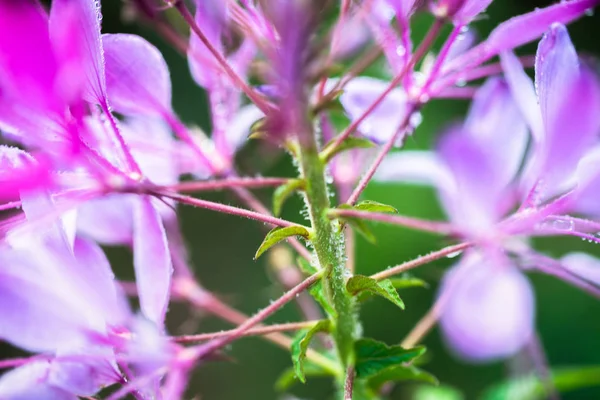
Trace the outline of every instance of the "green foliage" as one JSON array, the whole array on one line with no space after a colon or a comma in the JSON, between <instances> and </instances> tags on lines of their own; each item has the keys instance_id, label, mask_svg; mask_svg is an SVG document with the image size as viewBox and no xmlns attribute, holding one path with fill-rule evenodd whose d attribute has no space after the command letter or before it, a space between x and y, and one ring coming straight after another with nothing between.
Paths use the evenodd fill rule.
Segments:
<instances>
[{"instance_id":1,"label":"green foliage","mask_svg":"<svg viewBox=\"0 0 600 400\"><path fill-rule=\"evenodd\" d=\"M376 243L376 238L368 226L364 221L357 218L349 218L345 217L341 218L338 217L342 222L347 223L367 240L371 243ZM347 204L343 204L338 207L340 209L353 209L353 207ZM343 224L341 224L339 229L343 229Z\"/></svg>"},{"instance_id":2,"label":"green foliage","mask_svg":"<svg viewBox=\"0 0 600 400\"><path fill-rule=\"evenodd\" d=\"M390 280L388 279L379 282L372 278L361 275L356 275L349 279L346 285L346 288L350 294L355 296L363 292L368 292L372 294L380 296L388 300L402 309L406 308L404 304Z\"/></svg>"},{"instance_id":3,"label":"green foliage","mask_svg":"<svg viewBox=\"0 0 600 400\"><path fill-rule=\"evenodd\" d=\"M262 243L259 247L254 257L254 260L258 258L267 250L273 246L281 241L293 236L300 236L308 238L310 234L306 227L297 225L293 225L288 227L279 227L275 228L268 233Z\"/></svg>"},{"instance_id":4,"label":"green foliage","mask_svg":"<svg viewBox=\"0 0 600 400\"><path fill-rule=\"evenodd\" d=\"M542 400L547 398L546 390L543 382L535 375L529 375L504 382L493 387L486 391L482 397L482 400L501 400L508 399L531 400ZM584 366L580 367L558 368L551 371L550 381L554 386L558 392L564 392L596 386L600 386L600 366Z\"/></svg>"},{"instance_id":5,"label":"green foliage","mask_svg":"<svg viewBox=\"0 0 600 400\"><path fill-rule=\"evenodd\" d=\"M416 381L429 383L435 385L439 383L436 377L435 377L429 373L411 365L397 365L385 369L368 379L368 384L374 391L378 391L385 383L390 382Z\"/></svg>"},{"instance_id":6,"label":"green foliage","mask_svg":"<svg viewBox=\"0 0 600 400\"><path fill-rule=\"evenodd\" d=\"M464 398L461 392L451 387L445 386L434 387L432 386L420 386L415 392L413 396L413 400L463 400Z\"/></svg>"},{"instance_id":7,"label":"green foliage","mask_svg":"<svg viewBox=\"0 0 600 400\"><path fill-rule=\"evenodd\" d=\"M333 142L328 143L323 150L321 154L321 158L324 163L327 163L336 156L336 155L348 150L362 148L362 149L374 147L374 143L368 139L355 137L350 136L343 141L340 145L334 148L333 146Z\"/></svg>"},{"instance_id":8,"label":"green foliage","mask_svg":"<svg viewBox=\"0 0 600 400\"><path fill-rule=\"evenodd\" d=\"M324 293L322 281L318 281L309 288L309 292L314 299L318 302L328 315L334 318L338 315L332 305L328 301Z\"/></svg>"},{"instance_id":9,"label":"green foliage","mask_svg":"<svg viewBox=\"0 0 600 400\"><path fill-rule=\"evenodd\" d=\"M409 349L405 349L398 345L390 346L382 342L367 338L363 338L356 341L355 345L356 361L355 365L357 376L361 378L368 378L376 375L389 367L399 365L413 360L420 356L425 352L425 348L421 346Z\"/></svg>"},{"instance_id":10,"label":"green foliage","mask_svg":"<svg viewBox=\"0 0 600 400\"><path fill-rule=\"evenodd\" d=\"M387 213L398 213L398 210L392 206L377 202L368 200L358 202L353 208L360 211L372 212Z\"/></svg>"},{"instance_id":11,"label":"green foliage","mask_svg":"<svg viewBox=\"0 0 600 400\"><path fill-rule=\"evenodd\" d=\"M287 369L280 375L275 384L275 389L282 392L288 390L292 385L298 381L295 366ZM305 360L303 366L304 377L315 377L332 376L332 373L326 369L318 365L313 363L309 360Z\"/></svg>"},{"instance_id":12,"label":"green foliage","mask_svg":"<svg viewBox=\"0 0 600 400\"><path fill-rule=\"evenodd\" d=\"M413 277L409 275L402 275L404 276L389 279L389 280L394 288L399 289L418 287L428 288L429 284L425 281L421 279Z\"/></svg>"},{"instance_id":13,"label":"green foliage","mask_svg":"<svg viewBox=\"0 0 600 400\"><path fill-rule=\"evenodd\" d=\"M311 329L301 331L295 336L291 346L292 362L293 360L295 374L302 383L306 383L306 379L304 367L304 362L310 342L315 334L319 332L329 332L331 329L331 324L330 320L318 321Z\"/></svg>"},{"instance_id":14,"label":"green foliage","mask_svg":"<svg viewBox=\"0 0 600 400\"><path fill-rule=\"evenodd\" d=\"M288 198L294 193L299 190L304 189L305 185L305 181L301 179L294 179L283 185L278 187L274 192L272 202L273 212L275 216L279 216L281 213L283 205Z\"/></svg>"}]
</instances>

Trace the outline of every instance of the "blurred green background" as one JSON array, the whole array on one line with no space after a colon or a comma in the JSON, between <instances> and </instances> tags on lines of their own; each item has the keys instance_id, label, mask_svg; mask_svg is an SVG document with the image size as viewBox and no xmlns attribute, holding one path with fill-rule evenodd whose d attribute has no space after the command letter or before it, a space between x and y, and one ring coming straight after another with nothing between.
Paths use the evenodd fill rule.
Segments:
<instances>
[{"instance_id":1,"label":"blurred green background","mask_svg":"<svg viewBox=\"0 0 600 400\"><path fill-rule=\"evenodd\" d=\"M251 259L264 234L258 223L190 208L180 208L181 219L197 276L203 285L243 312L251 314L263 307L283 291L268 269L268 256L256 262ZM273 385L280 373L291 365L290 354L258 338L247 338L234 343L229 350L233 361L208 363L199 367L191 379L189 397L208 400L273 399L329 399L332 392L331 383L325 379L310 379L306 385L297 384L292 390L293 396L275 392ZM550 363L554 366L600 365L600 302L552 278L536 275L530 277L535 285L538 305L537 324ZM170 66L173 84L174 106L185 122L210 128L204 92L191 81L186 61L158 37L151 27L129 21L121 0L103 0L104 32L131 32L143 35L161 49ZM439 280L452 260L442 260L416 270L414 274L432 283L430 289L407 289L400 293L408 308L403 312L384 300L370 299L361 310L365 335L393 344L399 342L430 306ZM358 237L357 266L359 273L370 274L444 246L444 242L436 237L396 227L373 225L379 243L372 245ZM445 349L438 331L434 330L426 339L428 363L423 367L438 377L442 383L463 390L466 399L476 399L488 385L502 381L507 376L508 366L502 363L478 366L469 365L452 358ZM428 218L443 218L434 193L429 190L399 185L384 185L371 184L363 197L395 206L404 214ZM464 114L467 102L435 101L424 109L424 121L406 145L412 148L429 148L444 125ZM253 143L240 154L239 163L246 172L261 173L265 176L291 176L295 173L289 159L274 148L264 149ZM547 5L550 1L520 0L495 0L485 16L473 25L482 38L501 21L513 15ZM169 310L172 334L214 331L231 327L213 318L190 313L186 306L175 304ZM579 50L598 55L600 51L600 18L587 16L570 27L573 40ZM600 254L600 247L573 238L538 242L550 255L557 256L568 250L581 250ZM299 316L293 303L274 316L269 322L298 321ZM300 221L301 200L297 197L285 205L284 218ZM130 270L130 258L124 251L110 250L116 268ZM405 384L396 388L392 394L393 399L414 399L414 384ZM565 395L564 399L600 399L600 390L586 390ZM429 19L423 15L414 22L415 38L422 35ZM214 194L204 198L236 204L236 198L226 194ZM270 201L269 191L258 191L258 195L266 202ZM523 49L523 55L535 52L535 44ZM192 314L198 323L188 321Z\"/></svg>"}]
</instances>

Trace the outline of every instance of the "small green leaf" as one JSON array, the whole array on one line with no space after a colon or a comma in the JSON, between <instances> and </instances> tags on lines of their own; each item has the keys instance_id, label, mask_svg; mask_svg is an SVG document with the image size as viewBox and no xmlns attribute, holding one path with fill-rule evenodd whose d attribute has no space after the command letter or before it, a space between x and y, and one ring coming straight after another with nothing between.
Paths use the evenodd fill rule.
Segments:
<instances>
[{"instance_id":1,"label":"small green leaf","mask_svg":"<svg viewBox=\"0 0 600 400\"><path fill-rule=\"evenodd\" d=\"M406 307L389 279L384 280L379 282L372 278L361 275L356 275L349 279L346 285L346 288L351 295L356 295L366 291L373 294L383 297L402 309Z\"/></svg>"},{"instance_id":2,"label":"small green leaf","mask_svg":"<svg viewBox=\"0 0 600 400\"><path fill-rule=\"evenodd\" d=\"M275 384L275 389L281 392L285 391L291 387L298 379L296 376L296 372L294 367L292 367L287 369L280 375ZM323 368L318 365L313 363L308 360L305 360L303 368L305 377L332 376L331 372Z\"/></svg>"},{"instance_id":3,"label":"small green leaf","mask_svg":"<svg viewBox=\"0 0 600 400\"><path fill-rule=\"evenodd\" d=\"M294 179L283 185L278 187L274 192L272 201L273 205L273 212L275 216L280 216L283 205L288 198L295 192L305 187L305 181L301 179Z\"/></svg>"},{"instance_id":4,"label":"small green leaf","mask_svg":"<svg viewBox=\"0 0 600 400\"><path fill-rule=\"evenodd\" d=\"M251 125L248 137L250 139L263 139L267 137L267 133L265 125L266 123L266 118L264 117L255 122Z\"/></svg>"},{"instance_id":5,"label":"small green leaf","mask_svg":"<svg viewBox=\"0 0 600 400\"><path fill-rule=\"evenodd\" d=\"M421 346L409 349L405 349L400 346L388 346L387 344L371 339L364 338L356 341L355 345L356 359L356 364L355 364L357 375L362 378L367 378L375 375L389 367L399 365L402 363L410 361L420 356L425 352L425 348Z\"/></svg>"},{"instance_id":6,"label":"small green leaf","mask_svg":"<svg viewBox=\"0 0 600 400\"><path fill-rule=\"evenodd\" d=\"M402 276L397 278L393 278L389 279L395 289L402 289L416 287L421 287L428 288L429 284L425 281L418 278L413 277L406 275L408 276Z\"/></svg>"},{"instance_id":7,"label":"small green leaf","mask_svg":"<svg viewBox=\"0 0 600 400\"><path fill-rule=\"evenodd\" d=\"M392 206L373 201L366 200L358 203L353 208L360 211L372 212L387 213L393 213L397 214L398 210Z\"/></svg>"},{"instance_id":8,"label":"small green leaf","mask_svg":"<svg viewBox=\"0 0 600 400\"><path fill-rule=\"evenodd\" d=\"M256 259L261 256L264 252L276 244L283 240L292 236L302 236L308 238L310 233L305 227L297 225L292 225L292 226L280 228L282 227L275 228L268 233L256 253L254 259Z\"/></svg>"},{"instance_id":9,"label":"small green leaf","mask_svg":"<svg viewBox=\"0 0 600 400\"><path fill-rule=\"evenodd\" d=\"M484 400L497 400L509 398L516 398L526 400L541 400L547 397L544 384L534 375L530 375L505 382L494 386L485 392L481 399ZM600 366L583 366L581 367L555 368L551 372L551 379L557 391L564 392L591 387L600 386Z\"/></svg>"},{"instance_id":10,"label":"small green leaf","mask_svg":"<svg viewBox=\"0 0 600 400\"><path fill-rule=\"evenodd\" d=\"M371 148L375 146L375 144L369 140L364 138L354 137L350 136L341 143L338 147L334 149L332 148L333 142L327 144L322 152L322 161L327 164L334 156L344 151L359 148Z\"/></svg>"},{"instance_id":11,"label":"small green leaf","mask_svg":"<svg viewBox=\"0 0 600 400\"><path fill-rule=\"evenodd\" d=\"M321 280L312 285L308 290L310 294L321 306L327 314L335 318L338 315L333 307L328 301L323 292L323 286Z\"/></svg>"},{"instance_id":12,"label":"small green leaf","mask_svg":"<svg viewBox=\"0 0 600 400\"><path fill-rule=\"evenodd\" d=\"M463 400L464 398L461 392L451 387L445 386L434 387L432 386L422 386L417 389L413 395L413 400Z\"/></svg>"},{"instance_id":13,"label":"small green leaf","mask_svg":"<svg viewBox=\"0 0 600 400\"><path fill-rule=\"evenodd\" d=\"M302 383L306 382L304 366L304 362L309 344L315 334L319 332L327 332L331 329L331 324L330 320L322 320L317 323L310 329L301 331L295 336L291 345L291 350L292 360L294 367L295 374Z\"/></svg>"},{"instance_id":14,"label":"small green leaf","mask_svg":"<svg viewBox=\"0 0 600 400\"><path fill-rule=\"evenodd\" d=\"M414 366L397 365L385 369L369 379L368 383L371 388L377 391L387 382L416 381L430 383L434 385L438 385L438 380L432 375Z\"/></svg>"},{"instance_id":15,"label":"small green leaf","mask_svg":"<svg viewBox=\"0 0 600 400\"><path fill-rule=\"evenodd\" d=\"M305 259L301 257L297 257L297 263L302 272L303 272L308 275L312 275L318 272L318 269L311 263Z\"/></svg>"}]
</instances>

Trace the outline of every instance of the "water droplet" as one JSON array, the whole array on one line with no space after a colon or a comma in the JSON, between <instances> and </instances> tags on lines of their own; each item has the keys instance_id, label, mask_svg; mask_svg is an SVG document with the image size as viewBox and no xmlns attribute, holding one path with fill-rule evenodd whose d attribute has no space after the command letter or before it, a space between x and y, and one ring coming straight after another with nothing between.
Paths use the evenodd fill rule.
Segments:
<instances>
[{"instance_id":1,"label":"water droplet","mask_svg":"<svg viewBox=\"0 0 600 400\"><path fill-rule=\"evenodd\" d=\"M552 227L555 229L563 231L572 231L574 228L574 221L570 220L557 219L552 222Z\"/></svg>"},{"instance_id":2,"label":"water droplet","mask_svg":"<svg viewBox=\"0 0 600 400\"><path fill-rule=\"evenodd\" d=\"M463 34L467 33L469 31L469 27L465 25L466 26L462 26L460 30L460 33Z\"/></svg>"},{"instance_id":3,"label":"water droplet","mask_svg":"<svg viewBox=\"0 0 600 400\"><path fill-rule=\"evenodd\" d=\"M462 250L460 250L455 252L449 253L447 256L446 254L446 258L455 258L461 254L462 252Z\"/></svg>"},{"instance_id":4,"label":"water droplet","mask_svg":"<svg viewBox=\"0 0 600 400\"><path fill-rule=\"evenodd\" d=\"M590 9L585 10L585 15L588 16L593 16L594 14L594 9L592 8L588 8Z\"/></svg>"},{"instance_id":5,"label":"water droplet","mask_svg":"<svg viewBox=\"0 0 600 400\"><path fill-rule=\"evenodd\" d=\"M458 87L464 87L468 84L467 83L466 79L462 78L460 78L456 81L455 85Z\"/></svg>"},{"instance_id":6,"label":"water droplet","mask_svg":"<svg viewBox=\"0 0 600 400\"><path fill-rule=\"evenodd\" d=\"M400 45L396 48L396 54L399 56L404 56L406 54L406 50L404 46Z\"/></svg>"},{"instance_id":7,"label":"water droplet","mask_svg":"<svg viewBox=\"0 0 600 400\"><path fill-rule=\"evenodd\" d=\"M409 120L409 124L412 129L416 129L422 122L423 118L421 113L420 112L416 112L411 115Z\"/></svg>"}]
</instances>

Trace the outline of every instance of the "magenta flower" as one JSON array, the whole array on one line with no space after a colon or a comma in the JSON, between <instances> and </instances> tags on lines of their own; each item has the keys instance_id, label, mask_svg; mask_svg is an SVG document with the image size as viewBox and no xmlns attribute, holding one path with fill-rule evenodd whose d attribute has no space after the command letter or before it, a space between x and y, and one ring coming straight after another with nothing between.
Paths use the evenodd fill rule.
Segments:
<instances>
[{"instance_id":1,"label":"magenta flower","mask_svg":"<svg viewBox=\"0 0 600 400\"><path fill-rule=\"evenodd\" d=\"M478 91L465 123L450 129L443 137L436 153L422 152L402 152L389 156L379 172L379 179L427 183L437 186L441 201L458 235L477 244L476 249L468 251L444 281L439 301L445 304L441 325L448 344L459 356L475 361L486 361L512 355L528 341L533 331L533 297L531 288L518 267L536 268L556 275L551 259L536 254L522 238L529 236L565 234L586 235L583 229L562 229L559 225L564 213L578 211L571 195L555 198L569 192L577 182L576 169L590 147L597 145L600 131L600 117L591 110L600 108L600 85L597 78L579 60L563 26L558 24L553 26L540 42L536 66L536 83L539 106L531 84L515 58L507 55L504 59L509 84L500 79L491 79ZM577 284L583 281L597 283L597 263L578 263L576 258L569 258L562 277ZM528 138L526 120L533 139L533 149L526 153ZM574 122L571 116L572 110L581 110L581 118ZM580 193L581 186L572 193Z\"/></svg>"}]
</instances>

